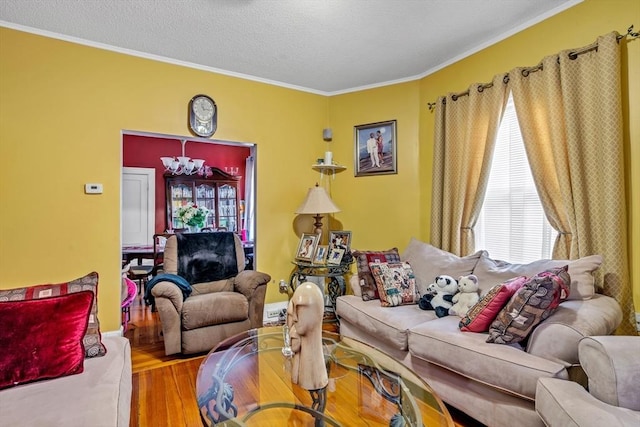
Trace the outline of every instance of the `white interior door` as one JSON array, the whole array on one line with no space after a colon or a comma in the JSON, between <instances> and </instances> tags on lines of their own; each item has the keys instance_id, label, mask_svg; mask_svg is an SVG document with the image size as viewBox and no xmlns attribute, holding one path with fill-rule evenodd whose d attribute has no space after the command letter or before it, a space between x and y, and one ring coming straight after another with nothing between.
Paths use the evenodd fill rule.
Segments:
<instances>
[{"instance_id":1,"label":"white interior door","mask_svg":"<svg viewBox=\"0 0 640 427\"><path fill-rule=\"evenodd\" d=\"M155 225L155 168L122 167L122 245L133 245L152 244Z\"/></svg>"}]
</instances>

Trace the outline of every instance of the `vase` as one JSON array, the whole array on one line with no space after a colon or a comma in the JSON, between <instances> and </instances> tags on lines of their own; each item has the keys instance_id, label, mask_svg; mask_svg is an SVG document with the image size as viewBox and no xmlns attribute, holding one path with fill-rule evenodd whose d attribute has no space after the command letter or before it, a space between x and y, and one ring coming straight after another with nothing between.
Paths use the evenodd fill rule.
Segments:
<instances>
[{"instance_id":1,"label":"vase","mask_svg":"<svg viewBox=\"0 0 640 427\"><path fill-rule=\"evenodd\" d=\"M201 231L201 227L197 225L188 225L189 231L191 233L197 233Z\"/></svg>"}]
</instances>

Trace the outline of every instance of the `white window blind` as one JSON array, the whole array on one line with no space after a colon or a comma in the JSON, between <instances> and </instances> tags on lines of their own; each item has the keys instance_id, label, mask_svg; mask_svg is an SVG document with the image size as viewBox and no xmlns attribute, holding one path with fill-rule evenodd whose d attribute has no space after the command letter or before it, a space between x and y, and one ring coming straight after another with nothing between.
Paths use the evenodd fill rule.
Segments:
<instances>
[{"instance_id":1,"label":"white window blind","mask_svg":"<svg viewBox=\"0 0 640 427\"><path fill-rule=\"evenodd\" d=\"M485 249L493 259L499 259L515 263L525 263L544 258L550 258L556 232L550 225L545 216L536 190L528 163L512 97L510 95L500 127L494 152L488 186L481 213L475 228L476 240L476 249Z\"/></svg>"}]
</instances>

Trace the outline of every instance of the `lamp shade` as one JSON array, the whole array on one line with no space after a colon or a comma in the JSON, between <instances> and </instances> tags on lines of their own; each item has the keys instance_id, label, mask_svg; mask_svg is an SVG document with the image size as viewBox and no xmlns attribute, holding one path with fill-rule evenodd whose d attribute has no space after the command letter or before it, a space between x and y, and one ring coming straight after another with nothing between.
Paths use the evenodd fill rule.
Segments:
<instances>
[{"instance_id":1,"label":"lamp shade","mask_svg":"<svg viewBox=\"0 0 640 427\"><path fill-rule=\"evenodd\" d=\"M340 212L340 210L333 202L323 187L319 187L316 183L316 186L309 189L305 199L295 212L297 214L310 214L331 213Z\"/></svg>"}]
</instances>

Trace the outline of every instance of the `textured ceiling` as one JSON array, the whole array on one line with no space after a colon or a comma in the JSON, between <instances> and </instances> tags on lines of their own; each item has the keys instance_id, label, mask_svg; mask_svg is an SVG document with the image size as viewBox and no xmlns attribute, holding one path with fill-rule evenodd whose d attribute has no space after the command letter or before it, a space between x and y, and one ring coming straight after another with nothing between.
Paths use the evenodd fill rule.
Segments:
<instances>
[{"instance_id":1,"label":"textured ceiling","mask_svg":"<svg viewBox=\"0 0 640 427\"><path fill-rule=\"evenodd\" d=\"M300 89L320 94L334 94L419 78L582 1L579 0L154 0L0 0L0 25L114 50Z\"/></svg>"}]
</instances>

